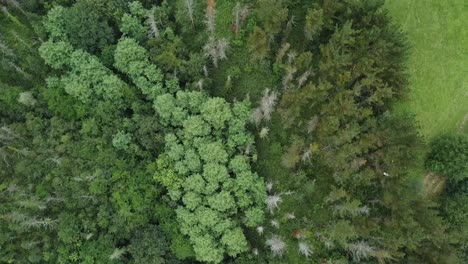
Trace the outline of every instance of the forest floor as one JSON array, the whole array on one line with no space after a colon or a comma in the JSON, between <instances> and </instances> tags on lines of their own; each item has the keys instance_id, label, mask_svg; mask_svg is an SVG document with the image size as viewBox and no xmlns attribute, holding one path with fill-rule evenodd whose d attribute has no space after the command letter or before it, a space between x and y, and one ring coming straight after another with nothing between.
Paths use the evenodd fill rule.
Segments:
<instances>
[{"instance_id":1,"label":"forest floor","mask_svg":"<svg viewBox=\"0 0 468 264\"><path fill-rule=\"evenodd\" d=\"M409 110L415 114L421 129L422 135L429 140L438 134L460 130L468 131L468 122L462 122L468 114L468 5L465 0L392 0L385 3L391 15L407 35L410 47L408 66L409 79L411 91L407 100L398 106L397 110Z\"/></svg>"}]
</instances>

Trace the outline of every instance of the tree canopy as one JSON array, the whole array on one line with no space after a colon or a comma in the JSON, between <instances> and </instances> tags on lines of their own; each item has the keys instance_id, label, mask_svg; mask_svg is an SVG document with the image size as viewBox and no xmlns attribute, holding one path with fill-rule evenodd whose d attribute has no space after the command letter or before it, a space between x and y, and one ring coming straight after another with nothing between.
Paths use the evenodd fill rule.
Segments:
<instances>
[{"instance_id":1,"label":"tree canopy","mask_svg":"<svg viewBox=\"0 0 468 264\"><path fill-rule=\"evenodd\" d=\"M263 222L263 204L266 198L265 185L259 176L251 171L250 164L251 156L245 150L253 145L253 137L245 131L250 111L248 102L238 102L231 106L223 98L210 98L204 93L179 91L175 95L165 94L156 98L154 106L162 121L169 129L165 136L165 152L158 158L155 179L165 186L171 199L178 202L176 212L181 232L189 237L198 260L209 262L221 262L224 255L235 256L248 250L248 244L240 226L255 227Z\"/></svg>"},{"instance_id":2,"label":"tree canopy","mask_svg":"<svg viewBox=\"0 0 468 264\"><path fill-rule=\"evenodd\" d=\"M465 263L467 258L467 137L460 134L442 135L428 144L418 133L418 126L412 114L396 109L395 105L406 97L409 88L405 57L410 52L404 36L390 18L380 0L306 1L295 0L223 1L177 0L173 1L61 0L26 1L0 0L0 215L0 263L9 263L343 263ZM441 190L435 195L427 195L430 185Z\"/></svg>"}]
</instances>

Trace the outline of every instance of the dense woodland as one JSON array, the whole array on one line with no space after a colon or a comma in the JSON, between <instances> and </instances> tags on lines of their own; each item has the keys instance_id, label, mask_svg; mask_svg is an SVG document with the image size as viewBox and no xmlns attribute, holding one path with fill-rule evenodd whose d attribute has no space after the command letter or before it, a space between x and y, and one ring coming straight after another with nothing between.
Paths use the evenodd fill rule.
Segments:
<instances>
[{"instance_id":1,"label":"dense woodland","mask_svg":"<svg viewBox=\"0 0 468 264\"><path fill-rule=\"evenodd\" d=\"M327 263L468 263L468 137L462 134L440 135L432 143L421 139L412 113L393 111L393 105L406 96L408 89L405 65L408 48L405 37L388 17L381 0L246 0L242 1L212 0L137 1L107 0L0 0L0 263Z\"/></svg>"}]
</instances>

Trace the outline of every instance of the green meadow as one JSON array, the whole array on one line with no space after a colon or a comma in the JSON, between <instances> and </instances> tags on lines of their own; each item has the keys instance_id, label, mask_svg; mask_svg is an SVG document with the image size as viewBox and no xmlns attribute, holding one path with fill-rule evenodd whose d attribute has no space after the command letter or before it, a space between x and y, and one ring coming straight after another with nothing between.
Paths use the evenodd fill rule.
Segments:
<instances>
[{"instance_id":1,"label":"green meadow","mask_svg":"<svg viewBox=\"0 0 468 264\"><path fill-rule=\"evenodd\" d=\"M468 12L468 3L463 0L393 0L386 3L391 15L407 35L410 48L408 63L409 82L411 91L407 100L399 108L408 109L415 114L421 128L421 133L428 139L445 132L468 130Z\"/></svg>"}]
</instances>

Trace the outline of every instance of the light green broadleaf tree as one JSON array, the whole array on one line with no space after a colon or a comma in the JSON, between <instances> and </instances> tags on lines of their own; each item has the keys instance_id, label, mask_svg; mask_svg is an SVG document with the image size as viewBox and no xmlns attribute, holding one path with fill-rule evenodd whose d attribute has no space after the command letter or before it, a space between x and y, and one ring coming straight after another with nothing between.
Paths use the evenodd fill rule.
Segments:
<instances>
[{"instance_id":1,"label":"light green broadleaf tree","mask_svg":"<svg viewBox=\"0 0 468 264\"><path fill-rule=\"evenodd\" d=\"M158 159L158 168L154 178L167 188L169 196L177 203L176 213L181 233L188 236L194 250L197 260L212 263L220 263L226 255L234 257L249 249L242 227L255 227L264 220L264 202L266 198L266 190L262 179L250 169L251 156L240 153L253 144L253 137L245 130L250 111L248 102L238 102L231 105L221 98L209 98L205 93L179 91L176 95L168 94L161 95L156 98L154 106L164 124L173 132L166 135L165 152Z\"/></svg>"}]
</instances>

